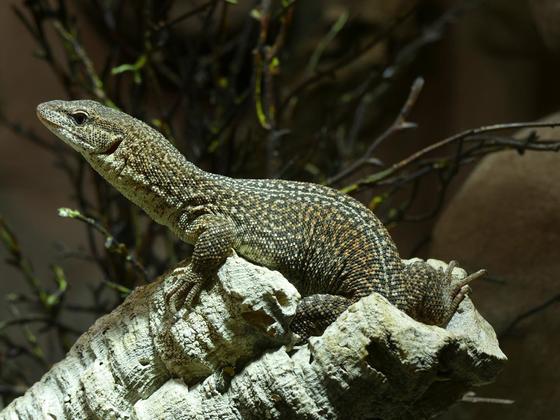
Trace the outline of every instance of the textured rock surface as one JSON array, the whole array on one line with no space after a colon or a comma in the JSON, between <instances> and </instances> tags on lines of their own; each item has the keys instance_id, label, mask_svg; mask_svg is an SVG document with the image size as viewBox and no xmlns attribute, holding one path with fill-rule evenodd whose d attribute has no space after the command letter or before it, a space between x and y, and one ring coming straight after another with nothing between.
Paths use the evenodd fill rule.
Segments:
<instances>
[{"instance_id":1,"label":"textured rock surface","mask_svg":"<svg viewBox=\"0 0 560 420\"><path fill-rule=\"evenodd\" d=\"M289 344L293 338L286 327L299 299L297 291L279 274L232 256L224 265L214 286L201 294L200 303L191 311L170 315L165 304L166 292L173 285L161 280L137 290L114 312L100 319L75 345L64 360L56 365L22 397L16 400L1 413L1 418L129 418L198 418L243 419L252 418L416 418L437 413L458 399L471 385L481 385L493 379L506 360L488 323L480 317L469 299L465 300L446 329L417 323L375 293L353 305L319 337L313 337L307 344L294 347ZM463 276L465 272L456 268L454 275ZM444 263L430 261L433 266Z\"/></svg>"}]
</instances>

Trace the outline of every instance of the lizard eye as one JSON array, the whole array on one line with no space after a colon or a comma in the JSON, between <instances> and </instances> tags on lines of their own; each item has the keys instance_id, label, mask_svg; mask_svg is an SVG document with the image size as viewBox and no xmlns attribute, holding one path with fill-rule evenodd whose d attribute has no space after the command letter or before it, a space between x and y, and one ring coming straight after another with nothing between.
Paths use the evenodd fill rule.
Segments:
<instances>
[{"instance_id":1,"label":"lizard eye","mask_svg":"<svg viewBox=\"0 0 560 420\"><path fill-rule=\"evenodd\" d=\"M70 115L74 122L78 125L82 125L87 121L88 117L88 116L85 112L81 111L76 111L78 112L75 112Z\"/></svg>"}]
</instances>

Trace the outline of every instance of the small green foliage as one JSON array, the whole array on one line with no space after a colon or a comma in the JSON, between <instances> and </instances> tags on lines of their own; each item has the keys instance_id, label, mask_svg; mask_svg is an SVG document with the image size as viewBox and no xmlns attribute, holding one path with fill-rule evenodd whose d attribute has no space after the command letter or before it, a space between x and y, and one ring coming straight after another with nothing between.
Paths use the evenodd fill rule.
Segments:
<instances>
[{"instance_id":1,"label":"small green foliage","mask_svg":"<svg viewBox=\"0 0 560 420\"><path fill-rule=\"evenodd\" d=\"M266 129L270 129L270 125L267 116L265 112L262 95L263 95L262 89L263 77L263 72L261 60L255 60L259 62L259 64L257 64L255 69L256 73L255 80L255 89L254 93L255 103L255 108L259 123L262 127Z\"/></svg>"},{"instance_id":2,"label":"small green foliage","mask_svg":"<svg viewBox=\"0 0 560 420\"><path fill-rule=\"evenodd\" d=\"M214 138L210 143L207 149L209 153L215 153L219 148L221 144L221 142L219 138Z\"/></svg>"},{"instance_id":3,"label":"small green foliage","mask_svg":"<svg viewBox=\"0 0 560 420\"><path fill-rule=\"evenodd\" d=\"M118 66L111 69L111 75L117 75L126 72L133 72L133 77L134 83L139 84L142 82L142 77L141 70L145 65L147 61L146 55L141 55L134 63L130 64L123 64Z\"/></svg>"},{"instance_id":4,"label":"small green foliage","mask_svg":"<svg viewBox=\"0 0 560 420\"><path fill-rule=\"evenodd\" d=\"M58 214L60 217L71 218L81 221L90 226L104 236L104 246L107 251L123 259L125 262L130 263L135 270L140 273L144 280L146 280L147 273L142 264L130 252L127 246L123 243L118 241L110 232L110 231L95 219L84 215L78 210L66 208L58 208Z\"/></svg>"},{"instance_id":5,"label":"small green foliage","mask_svg":"<svg viewBox=\"0 0 560 420\"><path fill-rule=\"evenodd\" d=\"M0 239L8 251L8 252L12 254L19 253L19 247L14 235L8 227L0 215Z\"/></svg>"},{"instance_id":6,"label":"small green foliage","mask_svg":"<svg viewBox=\"0 0 560 420\"><path fill-rule=\"evenodd\" d=\"M58 214L60 217L67 218L77 218L81 216L81 213L77 210L72 209L68 208L59 208L58 210Z\"/></svg>"},{"instance_id":7,"label":"small green foliage","mask_svg":"<svg viewBox=\"0 0 560 420\"><path fill-rule=\"evenodd\" d=\"M343 29L346 24L348 20L349 15L346 10L342 12L329 31L325 37L319 42L316 48L310 58L306 70L309 74L314 73L316 69L321 58L328 46L334 39L339 32Z\"/></svg>"},{"instance_id":8,"label":"small green foliage","mask_svg":"<svg viewBox=\"0 0 560 420\"><path fill-rule=\"evenodd\" d=\"M439 159L435 161L434 161L432 165L433 168L439 170L445 169L446 168L450 165L450 161L447 159Z\"/></svg>"},{"instance_id":9,"label":"small green foliage","mask_svg":"<svg viewBox=\"0 0 560 420\"><path fill-rule=\"evenodd\" d=\"M225 77L220 77L218 80L218 86L224 89L227 89L229 86L229 82L227 78Z\"/></svg>"},{"instance_id":10,"label":"small green foliage","mask_svg":"<svg viewBox=\"0 0 560 420\"><path fill-rule=\"evenodd\" d=\"M10 263L15 267L19 269L42 305L48 311L55 309L59 304L67 289L68 285L63 269L55 263L51 268L57 288L55 292L51 293L41 286L41 282L35 275L30 262L23 256L18 240L5 223L0 217L0 238L11 256ZM67 217L74 217L76 212L69 209L59 209L59 213L63 214ZM11 295L10 297L14 303L17 299L17 295Z\"/></svg>"},{"instance_id":11,"label":"small green foliage","mask_svg":"<svg viewBox=\"0 0 560 420\"><path fill-rule=\"evenodd\" d=\"M130 294L132 290L122 285L115 282L109 281L105 281L104 283L111 289L115 290L116 291L120 294L121 298L125 298Z\"/></svg>"},{"instance_id":12,"label":"small green foliage","mask_svg":"<svg viewBox=\"0 0 560 420\"><path fill-rule=\"evenodd\" d=\"M275 56L276 57L273 57L269 65L269 71L273 74L278 74L280 70L280 62L279 58Z\"/></svg>"},{"instance_id":13,"label":"small green foliage","mask_svg":"<svg viewBox=\"0 0 560 420\"><path fill-rule=\"evenodd\" d=\"M48 302L48 306L55 306L59 304L62 298L65 294L68 288L68 282L65 274L63 268L56 264L52 264L51 269L54 276L54 280L56 284L57 288L55 294L49 295Z\"/></svg>"},{"instance_id":14,"label":"small green foliage","mask_svg":"<svg viewBox=\"0 0 560 420\"><path fill-rule=\"evenodd\" d=\"M313 163L307 162L304 167L305 171L311 174L316 177L320 175L321 174L321 170L315 165Z\"/></svg>"},{"instance_id":15,"label":"small green foliage","mask_svg":"<svg viewBox=\"0 0 560 420\"><path fill-rule=\"evenodd\" d=\"M19 269L25 279L32 288L34 290L38 292L40 289L39 282L34 272L31 262L23 256L19 242L3 219L0 216L0 239L6 248L6 249L10 255L10 259L7 259L7 263Z\"/></svg>"},{"instance_id":16,"label":"small green foliage","mask_svg":"<svg viewBox=\"0 0 560 420\"><path fill-rule=\"evenodd\" d=\"M44 352L41 346L38 341L36 334L26 325L23 329L24 335L27 341L31 346L32 353L40 360L44 360L45 356Z\"/></svg>"},{"instance_id":17,"label":"small green foliage","mask_svg":"<svg viewBox=\"0 0 560 420\"><path fill-rule=\"evenodd\" d=\"M340 190L345 193L351 193L359 189L362 183L365 184L375 184L386 178L395 172L395 169L391 167L374 173L361 179L360 182L353 183L342 188Z\"/></svg>"},{"instance_id":18,"label":"small green foliage","mask_svg":"<svg viewBox=\"0 0 560 420\"><path fill-rule=\"evenodd\" d=\"M385 197L381 195L376 195L374 196L373 196L368 205L368 206L372 211L376 209L385 201Z\"/></svg>"},{"instance_id":19,"label":"small green foliage","mask_svg":"<svg viewBox=\"0 0 560 420\"><path fill-rule=\"evenodd\" d=\"M255 19L258 20L260 20L262 17L261 11L257 8L255 8L250 11L250 16Z\"/></svg>"}]
</instances>

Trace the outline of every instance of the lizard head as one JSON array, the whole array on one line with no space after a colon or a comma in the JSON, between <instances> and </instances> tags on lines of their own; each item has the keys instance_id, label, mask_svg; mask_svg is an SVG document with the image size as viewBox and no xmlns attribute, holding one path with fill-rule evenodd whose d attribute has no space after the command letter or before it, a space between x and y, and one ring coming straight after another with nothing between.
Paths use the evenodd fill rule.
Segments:
<instances>
[{"instance_id":1,"label":"lizard head","mask_svg":"<svg viewBox=\"0 0 560 420\"><path fill-rule=\"evenodd\" d=\"M37 105L37 115L40 121L53 133L71 147L77 151L90 163L93 168L119 189L118 183L132 181L126 179L124 171L128 165L128 173L150 173L157 169L167 157L168 152L173 148L170 142L156 130L139 120L123 112L91 100L78 100L70 101L54 100Z\"/></svg>"},{"instance_id":2,"label":"lizard head","mask_svg":"<svg viewBox=\"0 0 560 420\"><path fill-rule=\"evenodd\" d=\"M189 164L186 160L163 135L153 128L139 120L120 111L91 100L81 100L69 101L55 100L40 104L37 108L37 117L54 134L82 155L94 169L129 199L144 209L157 221L166 220L166 211L170 206L168 202L176 198L177 191L171 187L182 180L177 168L183 168Z\"/></svg>"},{"instance_id":3,"label":"lizard head","mask_svg":"<svg viewBox=\"0 0 560 420\"><path fill-rule=\"evenodd\" d=\"M116 151L121 142L125 139L127 130L126 124L131 118L122 118L127 115L119 111L102 105L97 102L89 100L63 101L55 100L40 104L37 108L37 115L40 121L52 132L58 137L89 160L95 156L111 155Z\"/></svg>"}]
</instances>

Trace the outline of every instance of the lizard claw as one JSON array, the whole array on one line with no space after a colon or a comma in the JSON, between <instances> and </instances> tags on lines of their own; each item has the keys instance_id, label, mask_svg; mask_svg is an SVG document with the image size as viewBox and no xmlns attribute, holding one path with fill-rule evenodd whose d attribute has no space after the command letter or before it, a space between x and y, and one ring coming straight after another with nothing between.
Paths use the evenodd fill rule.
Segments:
<instances>
[{"instance_id":1,"label":"lizard claw","mask_svg":"<svg viewBox=\"0 0 560 420\"><path fill-rule=\"evenodd\" d=\"M460 279L455 279L452 273L457 264L453 259L449 264L445 271L444 276L449 287L449 292L451 300L447 313L442 324L443 325L447 324L455 313L460 304L470 291L469 283L485 275L486 270L482 269L468 275Z\"/></svg>"},{"instance_id":2,"label":"lizard claw","mask_svg":"<svg viewBox=\"0 0 560 420\"><path fill-rule=\"evenodd\" d=\"M468 275L459 281L455 281L455 291L457 291L467 286L470 282L483 276L487 273L485 269L482 269Z\"/></svg>"},{"instance_id":3,"label":"lizard claw","mask_svg":"<svg viewBox=\"0 0 560 420\"><path fill-rule=\"evenodd\" d=\"M199 294L204 283L203 277L199 274L193 271L190 265L177 267L168 275L166 281L170 283L170 286L166 294L165 300L170 309L173 314L177 313L180 309L191 307Z\"/></svg>"},{"instance_id":4,"label":"lizard claw","mask_svg":"<svg viewBox=\"0 0 560 420\"><path fill-rule=\"evenodd\" d=\"M450 321L461 303L470 291L469 283L485 274L486 270L480 270L469 275L453 275L453 271L457 266L457 261L450 261L445 269L441 266L437 268L425 261L418 261L407 265L405 274L411 287L410 293L412 304L407 313L417 320L430 325L444 326Z\"/></svg>"}]
</instances>

